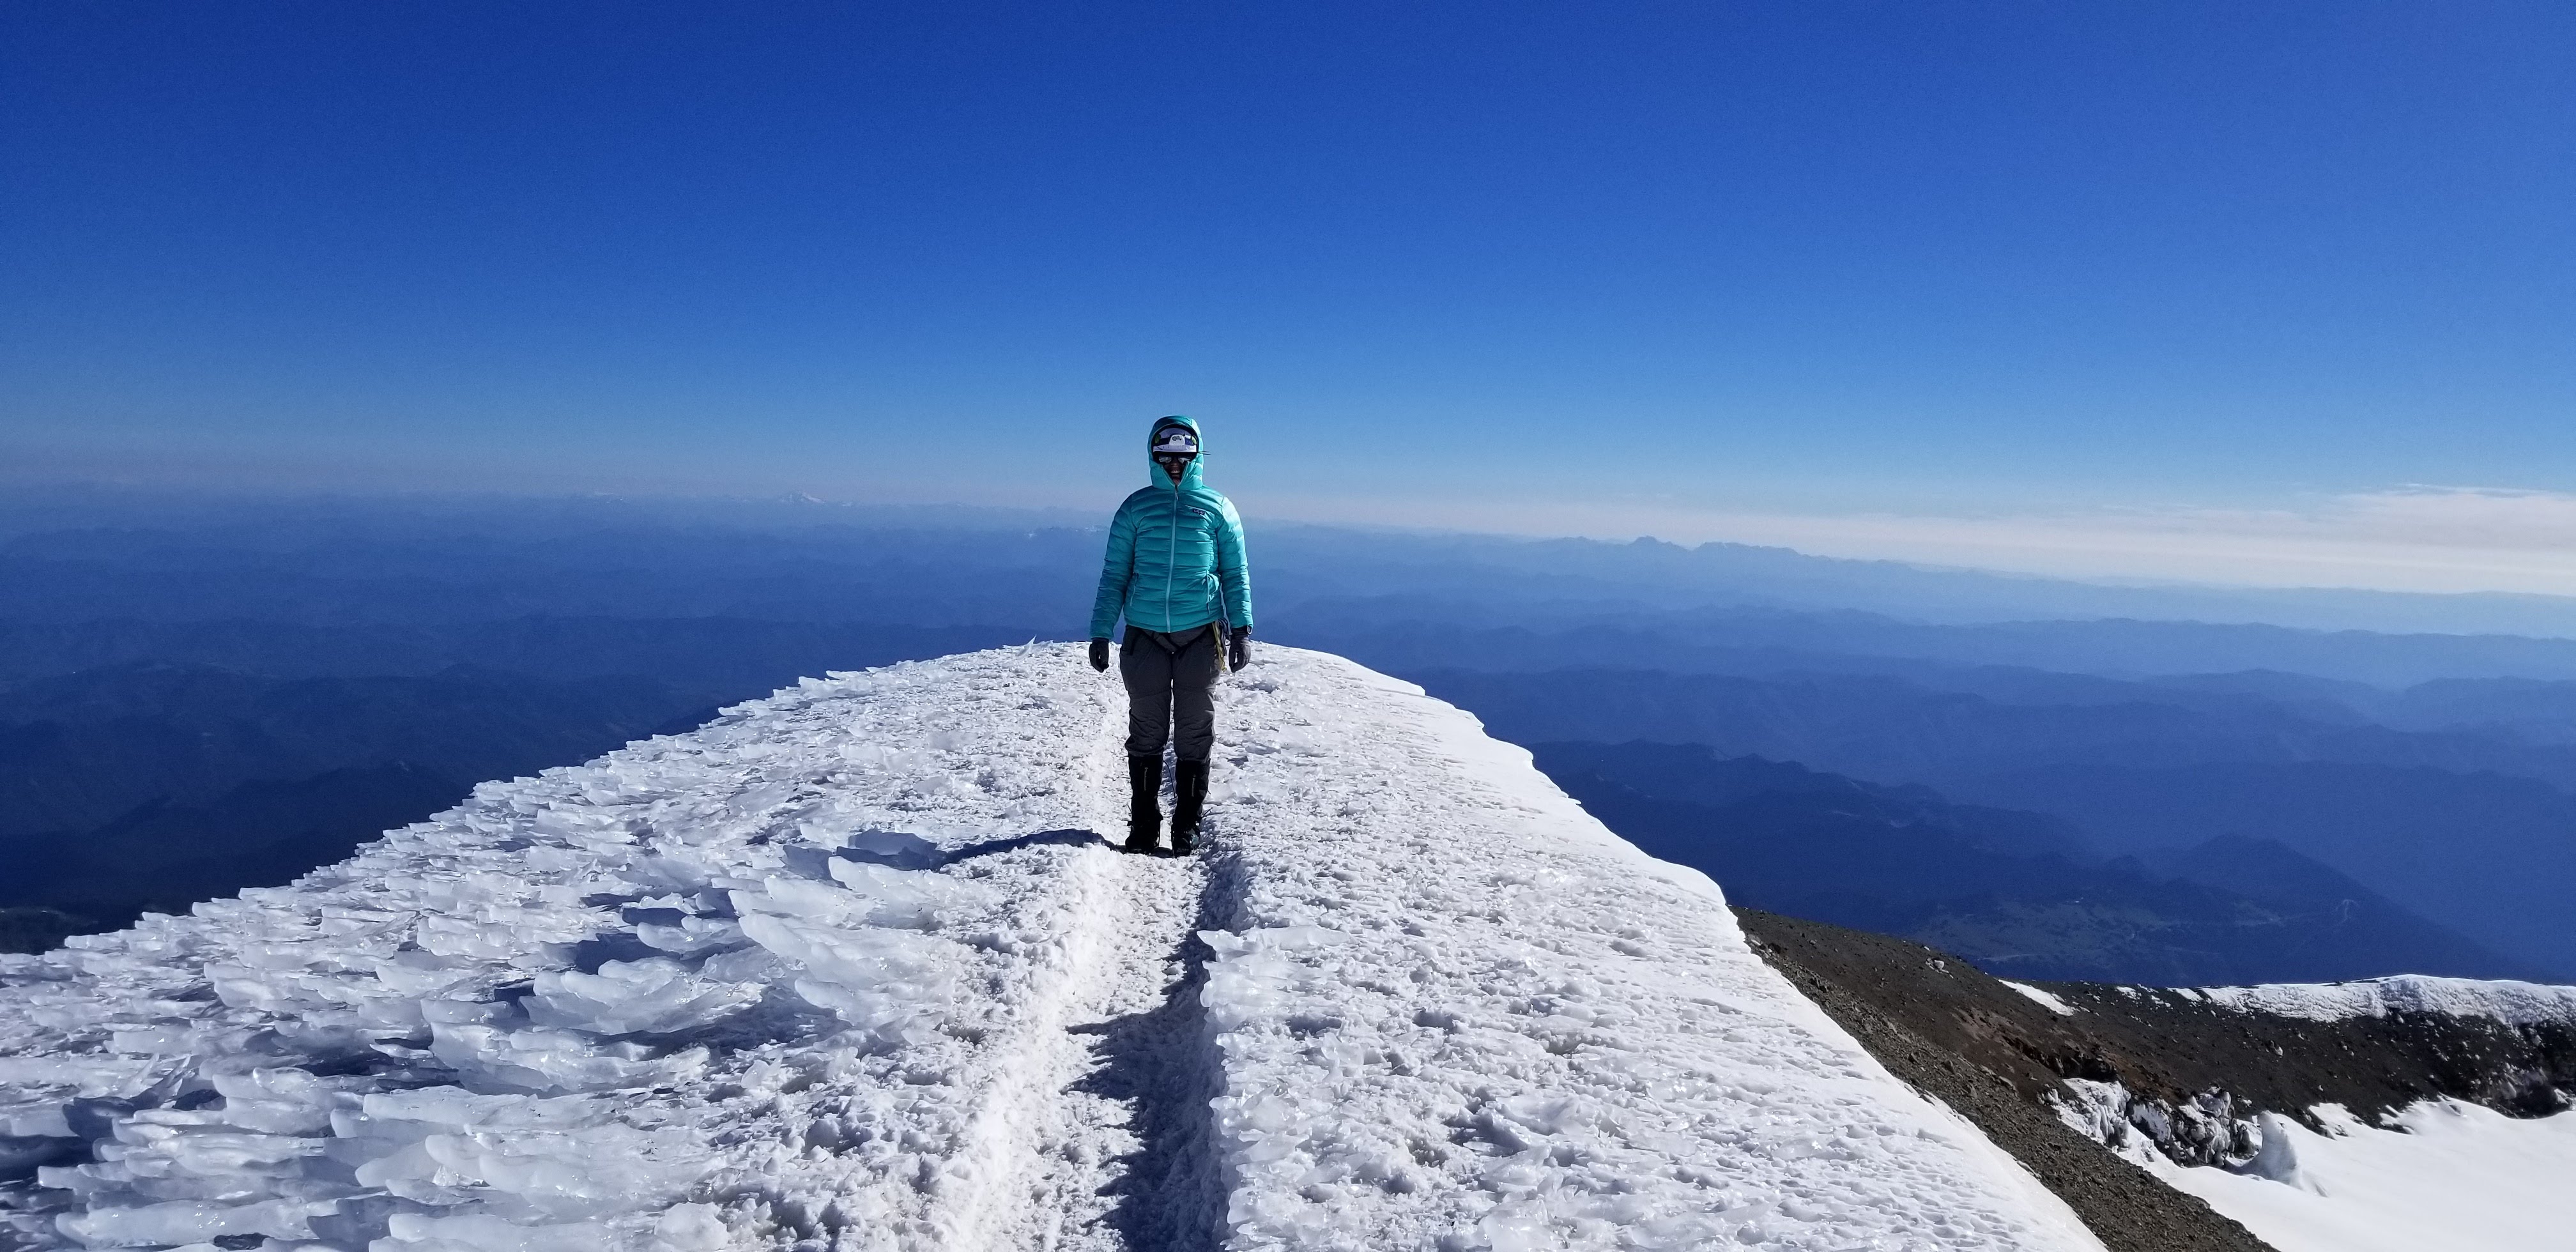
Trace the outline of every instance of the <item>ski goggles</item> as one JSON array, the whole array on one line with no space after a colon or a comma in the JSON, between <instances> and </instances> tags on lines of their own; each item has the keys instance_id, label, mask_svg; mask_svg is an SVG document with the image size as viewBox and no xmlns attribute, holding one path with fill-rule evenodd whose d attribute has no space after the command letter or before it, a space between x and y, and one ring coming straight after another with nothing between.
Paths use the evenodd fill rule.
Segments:
<instances>
[{"instance_id":1,"label":"ski goggles","mask_svg":"<svg viewBox=\"0 0 2576 1252\"><path fill-rule=\"evenodd\" d=\"M1156 434L1150 452L1157 458L1187 458L1196 456L1199 451L1198 438L1184 427L1167 427Z\"/></svg>"}]
</instances>

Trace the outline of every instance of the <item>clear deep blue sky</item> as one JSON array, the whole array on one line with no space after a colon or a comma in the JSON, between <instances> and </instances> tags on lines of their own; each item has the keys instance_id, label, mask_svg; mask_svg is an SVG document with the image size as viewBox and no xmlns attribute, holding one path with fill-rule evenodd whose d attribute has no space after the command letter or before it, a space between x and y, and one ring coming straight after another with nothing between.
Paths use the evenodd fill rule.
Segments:
<instances>
[{"instance_id":1,"label":"clear deep blue sky","mask_svg":"<svg viewBox=\"0 0 2576 1252\"><path fill-rule=\"evenodd\" d=\"M0 452L29 473L360 485L800 490L831 497L1106 503L1141 477L1134 447L1152 414L1189 411L1209 422L1216 474L1252 510L1482 522L1565 505L1808 514L2269 507L2414 483L2576 492L2576 13L2571 3L954 4L156 3L20 0L0 8Z\"/></svg>"}]
</instances>

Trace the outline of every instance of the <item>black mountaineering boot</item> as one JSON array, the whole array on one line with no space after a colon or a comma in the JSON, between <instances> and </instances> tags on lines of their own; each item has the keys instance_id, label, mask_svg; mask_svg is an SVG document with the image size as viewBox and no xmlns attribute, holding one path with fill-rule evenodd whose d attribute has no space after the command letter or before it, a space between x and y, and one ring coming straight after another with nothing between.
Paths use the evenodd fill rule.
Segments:
<instances>
[{"instance_id":1,"label":"black mountaineering boot","mask_svg":"<svg viewBox=\"0 0 2576 1252\"><path fill-rule=\"evenodd\" d=\"M1154 756L1130 756L1131 811L1128 836L1123 846L1126 850L1142 852L1155 850L1160 832L1159 796L1162 780L1162 760L1159 754Z\"/></svg>"},{"instance_id":2,"label":"black mountaineering boot","mask_svg":"<svg viewBox=\"0 0 2576 1252\"><path fill-rule=\"evenodd\" d=\"M1209 784L1209 762L1182 760L1175 763L1175 803L1172 826L1172 846L1176 854L1187 855L1192 852Z\"/></svg>"}]
</instances>

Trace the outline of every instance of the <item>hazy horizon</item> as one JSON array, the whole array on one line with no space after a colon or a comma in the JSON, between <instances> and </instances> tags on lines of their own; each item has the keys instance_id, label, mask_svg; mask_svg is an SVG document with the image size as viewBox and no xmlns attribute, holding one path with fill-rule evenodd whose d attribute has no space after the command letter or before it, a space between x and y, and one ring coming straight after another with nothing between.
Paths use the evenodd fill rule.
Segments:
<instances>
[{"instance_id":1,"label":"hazy horizon","mask_svg":"<svg viewBox=\"0 0 2576 1252\"><path fill-rule=\"evenodd\" d=\"M2517 547L2512 525L2497 525L2493 513L2525 513L2544 543L2560 523L2576 529L2576 497L2422 489L2343 499L2344 532L2282 515L2132 510L2123 518L1972 516L1935 519L1854 513L1837 517L1695 513L1644 506L1469 505L1452 508L1336 508L1333 502L1234 493L1249 522L1520 539L1652 540L1690 548L1712 543L1775 549L1832 560L1889 562L1922 569L2125 587L2298 592L2356 592L2453 597L2486 595L2576 601L2576 533L2568 550ZM927 492L833 498L783 485L760 491L680 490L665 484L542 487L519 483L467 487L431 482L401 487L350 473L299 484L279 477L255 483L221 475L77 479L33 477L22 467L0 475L0 497L90 493L141 501L199 498L214 501L574 501L607 499L676 507L801 502L859 509L1022 513L1069 525L1100 525L1135 480L1060 489L1045 499L939 498ZM2410 535L2402 530L2409 508L2427 515Z\"/></svg>"},{"instance_id":2,"label":"hazy horizon","mask_svg":"<svg viewBox=\"0 0 2576 1252\"><path fill-rule=\"evenodd\" d=\"M1292 549L1305 575L1340 562L1397 569L1409 564L1498 561L1593 584L1592 596L1613 585L1678 603L1851 609L1906 620L1953 622L2117 619L2273 626L2315 631L2576 638L2576 597L2519 592L2396 590L2240 583L2153 577L2077 576L1875 556L1820 553L1786 545L1634 534L1593 535L1296 518L1247 508L1247 526L1265 566ZM530 547L590 534L646 543L651 534L733 533L745 537L841 534L857 542L910 531L969 540L973 535L1098 530L1108 510L1101 508L826 500L802 493L749 495L248 488L115 483L0 484L0 543L21 560L84 559L87 531L163 534L216 551L266 552L291 562L311 545L445 542L474 534ZM1092 554L1081 540L1047 545L1062 575L1087 578ZM648 548L631 548L618 561L653 560Z\"/></svg>"}]
</instances>

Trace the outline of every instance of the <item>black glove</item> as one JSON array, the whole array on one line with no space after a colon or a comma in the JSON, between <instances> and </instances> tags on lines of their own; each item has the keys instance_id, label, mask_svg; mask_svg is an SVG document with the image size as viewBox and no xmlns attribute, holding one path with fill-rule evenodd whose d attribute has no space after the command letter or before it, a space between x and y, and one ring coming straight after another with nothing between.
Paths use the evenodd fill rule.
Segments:
<instances>
[{"instance_id":1,"label":"black glove","mask_svg":"<svg viewBox=\"0 0 2576 1252\"><path fill-rule=\"evenodd\" d=\"M1228 638L1227 650L1230 670L1238 671L1249 664L1251 653L1249 642L1249 626L1239 626L1233 628Z\"/></svg>"},{"instance_id":2,"label":"black glove","mask_svg":"<svg viewBox=\"0 0 2576 1252\"><path fill-rule=\"evenodd\" d=\"M1104 637L1095 637L1089 641L1089 662L1096 671L1105 672L1109 666L1109 651L1110 641Z\"/></svg>"}]
</instances>

